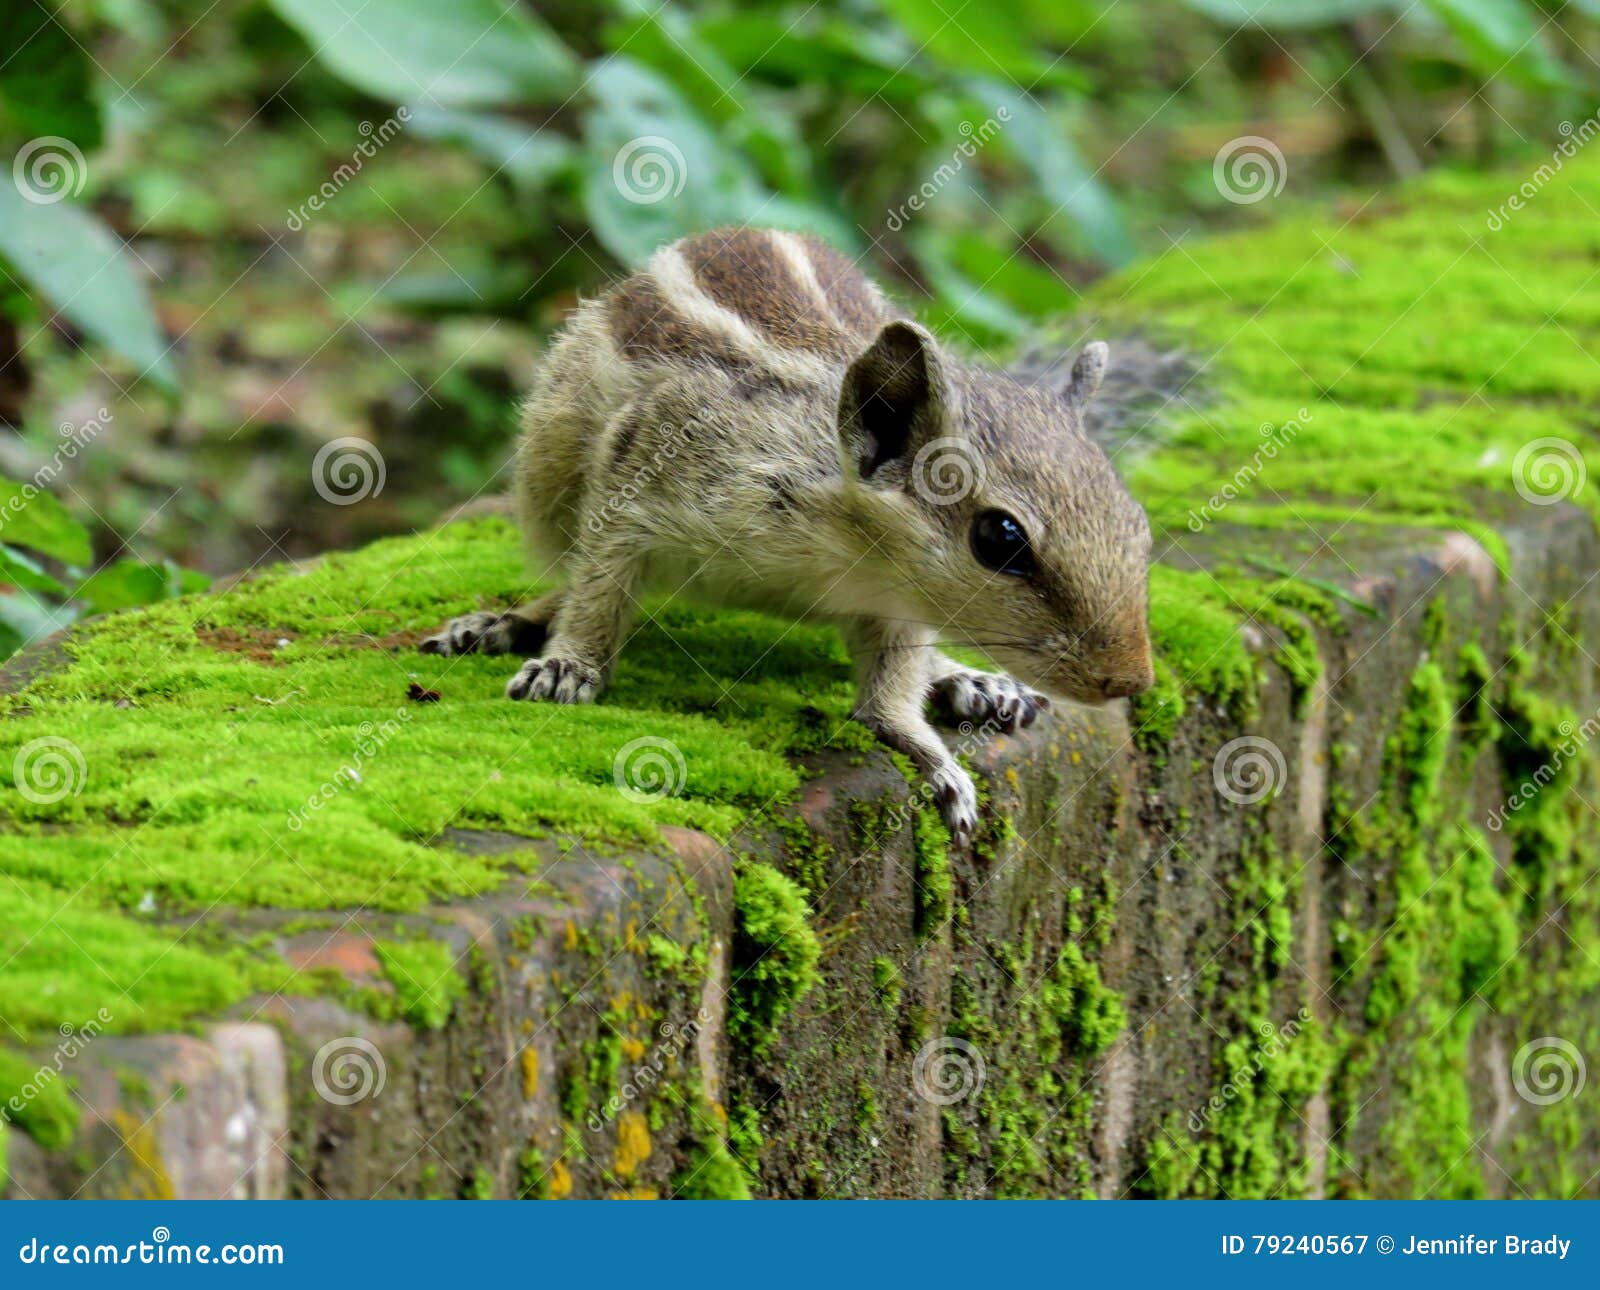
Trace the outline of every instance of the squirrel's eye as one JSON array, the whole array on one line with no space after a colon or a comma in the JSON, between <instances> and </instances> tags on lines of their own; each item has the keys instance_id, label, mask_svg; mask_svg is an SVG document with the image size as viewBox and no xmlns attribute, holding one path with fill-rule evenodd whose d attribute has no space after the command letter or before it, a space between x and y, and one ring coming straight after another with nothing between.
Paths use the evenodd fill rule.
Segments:
<instances>
[{"instance_id":1,"label":"squirrel's eye","mask_svg":"<svg viewBox=\"0 0 1600 1290\"><path fill-rule=\"evenodd\" d=\"M994 571L1020 576L1029 574L1034 568L1033 552L1027 535L1019 522L1012 516L1002 511L992 510L981 513L974 521L971 532L971 543L974 554L981 563Z\"/></svg>"}]
</instances>

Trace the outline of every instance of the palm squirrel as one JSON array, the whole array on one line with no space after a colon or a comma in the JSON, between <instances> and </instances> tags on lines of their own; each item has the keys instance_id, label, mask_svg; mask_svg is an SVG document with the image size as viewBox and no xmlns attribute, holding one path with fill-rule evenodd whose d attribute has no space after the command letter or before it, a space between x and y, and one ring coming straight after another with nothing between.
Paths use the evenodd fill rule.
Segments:
<instances>
[{"instance_id":1,"label":"palm squirrel","mask_svg":"<svg viewBox=\"0 0 1600 1290\"><path fill-rule=\"evenodd\" d=\"M567 585L508 613L480 612L459 617L421 645L428 653L516 653L528 657L506 687L509 698L581 704L600 695L647 582L721 604L837 623L857 667L856 718L919 768L955 840L970 838L978 820L975 786L926 718L930 697L958 718L1008 731L1031 724L1051 694L1093 705L1144 691L1153 681L1147 626L1148 522L1084 427L1085 410L1108 366L1108 346L1091 342L1062 381L1002 372L958 358L900 310L846 258L817 237L739 227L686 238L657 251L644 268L577 310L556 339L524 409L513 496L537 569L562 568ZM1023 679L968 668L937 649L940 639L976 647Z\"/></svg>"}]
</instances>

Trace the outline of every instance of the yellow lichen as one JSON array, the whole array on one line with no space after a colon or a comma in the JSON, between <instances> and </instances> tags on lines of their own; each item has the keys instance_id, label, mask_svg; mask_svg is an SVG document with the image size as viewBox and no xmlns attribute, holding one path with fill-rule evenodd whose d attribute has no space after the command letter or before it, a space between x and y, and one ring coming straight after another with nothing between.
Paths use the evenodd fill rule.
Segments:
<instances>
[{"instance_id":1,"label":"yellow lichen","mask_svg":"<svg viewBox=\"0 0 1600 1290\"><path fill-rule=\"evenodd\" d=\"M651 1154L652 1146L647 1123L643 1115L637 1112L625 1112L617 1119L617 1142L614 1160L614 1171L619 1178L625 1180L631 1178L640 1166Z\"/></svg>"},{"instance_id":2,"label":"yellow lichen","mask_svg":"<svg viewBox=\"0 0 1600 1290\"><path fill-rule=\"evenodd\" d=\"M131 1169L117 1190L121 1199L174 1199L176 1194L170 1177L162 1161L156 1134L151 1121L140 1121L125 1111L116 1111L113 1116L113 1125L121 1138Z\"/></svg>"},{"instance_id":3,"label":"yellow lichen","mask_svg":"<svg viewBox=\"0 0 1600 1290\"><path fill-rule=\"evenodd\" d=\"M548 1178L548 1194L550 1198L558 1200L567 1198L573 1190L573 1182L570 1171L564 1160L558 1159L551 1167Z\"/></svg>"},{"instance_id":4,"label":"yellow lichen","mask_svg":"<svg viewBox=\"0 0 1600 1290\"><path fill-rule=\"evenodd\" d=\"M527 1100L532 1100L538 1091L540 1071L539 1053L531 1046L524 1048L520 1055L521 1083L523 1096Z\"/></svg>"}]
</instances>

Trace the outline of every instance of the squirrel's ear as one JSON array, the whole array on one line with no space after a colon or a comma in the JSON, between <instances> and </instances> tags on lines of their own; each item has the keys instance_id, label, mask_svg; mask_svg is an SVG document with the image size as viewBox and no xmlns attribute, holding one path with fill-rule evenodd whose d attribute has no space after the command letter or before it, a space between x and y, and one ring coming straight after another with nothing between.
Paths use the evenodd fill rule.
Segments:
<instances>
[{"instance_id":1,"label":"squirrel's ear","mask_svg":"<svg viewBox=\"0 0 1600 1290\"><path fill-rule=\"evenodd\" d=\"M845 374L838 410L838 424L844 458L863 479L870 478L883 464L909 457L925 439L936 436L943 393L943 375L933 336L917 324L898 320L886 324L868 348L854 360Z\"/></svg>"},{"instance_id":2,"label":"squirrel's ear","mask_svg":"<svg viewBox=\"0 0 1600 1290\"><path fill-rule=\"evenodd\" d=\"M1070 405L1080 410L1091 401L1099 388L1109 363L1109 347L1105 341L1092 341L1086 345L1074 364L1065 396Z\"/></svg>"}]
</instances>

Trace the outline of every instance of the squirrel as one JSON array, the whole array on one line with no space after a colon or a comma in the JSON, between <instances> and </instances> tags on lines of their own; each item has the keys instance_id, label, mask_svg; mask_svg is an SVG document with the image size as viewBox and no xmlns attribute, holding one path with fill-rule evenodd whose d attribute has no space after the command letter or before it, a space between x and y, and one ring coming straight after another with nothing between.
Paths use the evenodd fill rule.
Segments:
<instances>
[{"instance_id":1,"label":"squirrel","mask_svg":"<svg viewBox=\"0 0 1600 1290\"><path fill-rule=\"evenodd\" d=\"M657 251L642 269L578 308L557 336L523 409L513 491L520 525L537 567L560 566L567 584L509 612L474 612L453 620L420 647L431 654L517 654L527 658L505 688L511 700L587 703L601 694L647 582L721 604L838 624L858 677L854 716L918 768L955 842L971 839L979 814L975 785L927 719L929 699L958 719L1010 732L1033 723L1052 695L1094 705L1136 694L1154 683L1147 620L1149 522L1083 424L1110 357L1104 341L1086 345L1064 380L1036 370L1011 374L958 357L895 305L841 253L814 235L736 227L684 238ZM1021 678L965 667L936 648L940 640L974 647Z\"/></svg>"}]
</instances>

